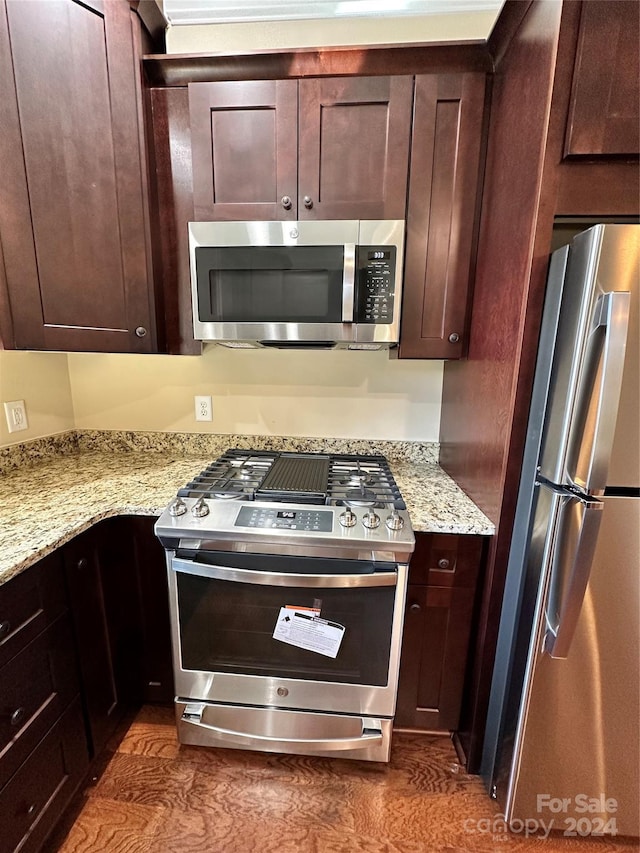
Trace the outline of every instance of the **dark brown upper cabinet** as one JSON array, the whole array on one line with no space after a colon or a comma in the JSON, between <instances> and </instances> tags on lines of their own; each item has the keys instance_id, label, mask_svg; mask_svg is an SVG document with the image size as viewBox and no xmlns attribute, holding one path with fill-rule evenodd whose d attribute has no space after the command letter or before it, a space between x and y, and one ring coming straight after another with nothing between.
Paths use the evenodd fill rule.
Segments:
<instances>
[{"instance_id":1,"label":"dark brown upper cabinet","mask_svg":"<svg viewBox=\"0 0 640 853\"><path fill-rule=\"evenodd\" d=\"M638 81L640 77L639 50L640 39L639 28L640 18L637 0L591 0L582 4L569 112L565 142L565 156L588 156L637 155L640 150L640 103L638 97Z\"/></svg>"},{"instance_id":2,"label":"dark brown upper cabinet","mask_svg":"<svg viewBox=\"0 0 640 853\"><path fill-rule=\"evenodd\" d=\"M465 331L470 279L472 272L478 199L481 183L481 161L485 88L485 75L477 73L421 75L416 77L408 204L406 221L407 231L399 358L459 358L466 350Z\"/></svg>"},{"instance_id":3,"label":"dark brown upper cabinet","mask_svg":"<svg viewBox=\"0 0 640 853\"><path fill-rule=\"evenodd\" d=\"M148 352L157 348L149 244L140 81L138 20L127 1L69 0L0 0L0 76L4 89L0 104L0 196L0 234L4 263L0 268L0 331L8 348Z\"/></svg>"},{"instance_id":4,"label":"dark brown upper cabinet","mask_svg":"<svg viewBox=\"0 0 640 853\"><path fill-rule=\"evenodd\" d=\"M193 83L188 86L193 167L195 219L270 220L372 218L401 220L405 216L408 162L411 128L412 76L394 77L351 77L293 80Z\"/></svg>"}]
</instances>

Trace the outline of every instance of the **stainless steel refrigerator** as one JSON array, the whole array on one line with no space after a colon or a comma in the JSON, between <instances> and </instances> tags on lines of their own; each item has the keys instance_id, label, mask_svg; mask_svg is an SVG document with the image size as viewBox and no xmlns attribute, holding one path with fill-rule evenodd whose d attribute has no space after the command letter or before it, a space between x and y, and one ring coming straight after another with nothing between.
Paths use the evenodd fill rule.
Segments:
<instances>
[{"instance_id":1,"label":"stainless steel refrigerator","mask_svg":"<svg viewBox=\"0 0 640 853\"><path fill-rule=\"evenodd\" d=\"M525 819L564 833L639 835L640 621L640 399L640 225L598 225L576 235L570 244L552 255L500 626L481 772L501 811L516 830Z\"/></svg>"}]
</instances>

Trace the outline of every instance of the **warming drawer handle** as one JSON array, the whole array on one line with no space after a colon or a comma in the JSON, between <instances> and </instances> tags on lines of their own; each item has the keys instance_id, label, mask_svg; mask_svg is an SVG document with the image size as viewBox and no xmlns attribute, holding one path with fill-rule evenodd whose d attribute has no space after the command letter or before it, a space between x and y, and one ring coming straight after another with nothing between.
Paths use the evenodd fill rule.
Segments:
<instances>
[{"instance_id":1,"label":"warming drawer handle","mask_svg":"<svg viewBox=\"0 0 640 853\"><path fill-rule=\"evenodd\" d=\"M206 564L175 557L171 561L172 570L203 577L243 583L273 586L300 587L341 588L396 586L398 578L396 571L349 575L343 574L313 574L279 573L232 567L214 564Z\"/></svg>"},{"instance_id":2,"label":"warming drawer handle","mask_svg":"<svg viewBox=\"0 0 640 853\"><path fill-rule=\"evenodd\" d=\"M202 722L199 716L194 717L183 713L181 722L205 729L217 737L228 742L234 742L240 745L258 742L268 744L274 748L286 749L288 747L303 747L307 750L328 751L340 751L362 749L368 749L373 746L381 746L383 742L382 732L375 730L363 730L362 735L352 738L316 739L294 738L281 739L250 732L244 732L232 730Z\"/></svg>"}]
</instances>

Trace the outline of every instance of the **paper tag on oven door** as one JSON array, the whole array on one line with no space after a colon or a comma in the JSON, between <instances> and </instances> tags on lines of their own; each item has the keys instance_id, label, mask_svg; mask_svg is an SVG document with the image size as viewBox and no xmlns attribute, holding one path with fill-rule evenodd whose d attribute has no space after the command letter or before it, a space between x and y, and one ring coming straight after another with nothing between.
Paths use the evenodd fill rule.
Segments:
<instances>
[{"instance_id":1,"label":"paper tag on oven door","mask_svg":"<svg viewBox=\"0 0 640 853\"><path fill-rule=\"evenodd\" d=\"M345 632L344 626L320 618L317 610L303 608L297 609L290 607L280 607L278 620L272 636L275 639L300 648L318 653L331 658L336 658Z\"/></svg>"}]
</instances>

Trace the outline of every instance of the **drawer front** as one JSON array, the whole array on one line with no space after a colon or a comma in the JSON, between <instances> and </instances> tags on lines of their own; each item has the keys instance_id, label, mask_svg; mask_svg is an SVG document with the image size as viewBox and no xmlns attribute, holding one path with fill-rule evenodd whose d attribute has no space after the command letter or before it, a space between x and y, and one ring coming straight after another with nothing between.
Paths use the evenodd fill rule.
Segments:
<instances>
[{"instance_id":1,"label":"drawer front","mask_svg":"<svg viewBox=\"0 0 640 853\"><path fill-rule=\"evenodd\" d=\"M19 848L20 853L35 853L56 823L82 779L88 764L84 728L79 699L76 699L55 726L36 748L7 785L0 792L0 836L2 840L2 850L11 853Z\"/></svg>"},{"instance_id":2,"label":"drawer front","mask_svg":"<svg viewBox=\"0 0 640 853\"><path fill-rule=\"evenodd\" d=\"M484 537L473 535L441 534L431 534L417 533L416 538L416 547L410 562L409 573L409 583L442 587L475 588L483 556Z\"/></svg>"},{"instance_id":3,"label":"drawer front","mask_svg":"<svg viewBox=\"0 0 640 853\"><path fill-rule=\"evenodd\" d=\"M0 788L5 784L78 693L79 687L71 627L68 616L63 616L33 641L0 670L0 683L2 687L2 697L0 701Z\"/></svg>"},{"instance_id":4,"label":"drawer front","mask_svg":"<svg viewBox=\"0 0 640 853\"><path fill-rule=\"evenodd\" d=\"M0 586L0 666L6 663L57 618L67 607L62 568L61 553L54 553Z\"/></svg>"}]
</instances>

